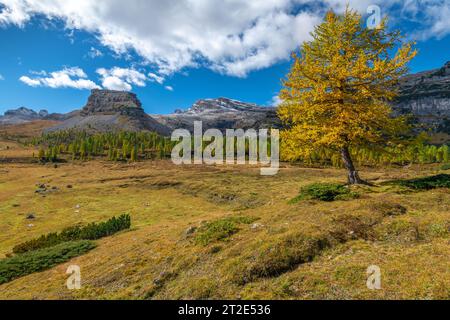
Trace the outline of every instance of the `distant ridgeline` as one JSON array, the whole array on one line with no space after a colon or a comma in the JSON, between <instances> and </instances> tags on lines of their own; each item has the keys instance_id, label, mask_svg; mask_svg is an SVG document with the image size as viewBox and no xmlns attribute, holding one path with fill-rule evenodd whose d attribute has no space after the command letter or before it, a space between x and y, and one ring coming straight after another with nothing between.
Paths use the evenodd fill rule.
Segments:
<instances>
[{"instance_id":1,"label":"distant ridgeline","mask_svg":"<svg viewBox=\"0 0 450 320\"><path fill-rule=\"evenodd\" d=\"M165 137L153 132L116 132L91 134L85 131L70 129L44 134L38 138L33 138L29 143L40 148L36 157L42 162L50 161L55 162L62 160L77 160L86 161L98 158L111 161L118 161L133 162L143 160L170 159L172 150L179 141L171 141L171 137ZM403 165L414 163L449 163L450 149L448 145L439 146L426 144L426 137L420 134L415 140L404 144L394 145L376 149L370 148L360 148L351 150L353 157L358 164L371 166L376 165L396 164ZM286 161L303 163L307 165L330 165L336 167L342 167L342 160L339 152L329 149L316 150L308 158L288 157L283 151L283 141L281 141L281 160ZM212 142L203 142L204 149ZM248 156L248 140L246 146L246 153Z\"/></svg>"}]
</instances>

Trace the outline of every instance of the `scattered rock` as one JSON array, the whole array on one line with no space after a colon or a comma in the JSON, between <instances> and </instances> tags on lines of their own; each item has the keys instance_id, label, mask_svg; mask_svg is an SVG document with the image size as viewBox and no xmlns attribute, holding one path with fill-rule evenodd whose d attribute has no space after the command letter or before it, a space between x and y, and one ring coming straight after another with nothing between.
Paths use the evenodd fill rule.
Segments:
<instances>
[{"instance_id":1,"label":"scattered rock","mask_svg":"<svg viewBox=\"0 0 450 320\"><path fill-rule=\"evenodd\" d=\"M185 232L185 235L188 236L194 234L197 229L197 227L193 226L189 227Z\"/></svg>"},{"instance_id":2,"label":"scattered rock","mask_svg":"<svg viewBox=\"0 0 450 320\"><path fill-rule=\"evenodd\" d=\"M34 220L36 218L34 213L31 213L27 215L26 219L29 220Z\"/></svg>"},{"instance_id":3,"label":"scattered rock","mask_svg":"<svg viewBox=\"0 0 450 320\"><path fill-rule=\"evenodd\" d=\"M26 227L30 228L34 227L34 224L28 224L28 226Z\"/></svg>"},{"instance_id":4,"label":"scattered rock","mask_svg":"<svg viewBox=\"0 0 450 320\"><path fill-rule=\"evenodd\" d=\"M72 189L74 187L71 185L67 185L68 190L69 189Z\"/></svg>"},{"instance_id":5,"label":"scattered rock","mask_svg":"<svg viewBox=\"0 0 450 320\"><path fill-rule=\"evenodd\" d=\"M265 226L259 223L255 223L253 224L252 224L250 228L253 230L256 230L264 227Z\"/></svg>"}]
</instances>

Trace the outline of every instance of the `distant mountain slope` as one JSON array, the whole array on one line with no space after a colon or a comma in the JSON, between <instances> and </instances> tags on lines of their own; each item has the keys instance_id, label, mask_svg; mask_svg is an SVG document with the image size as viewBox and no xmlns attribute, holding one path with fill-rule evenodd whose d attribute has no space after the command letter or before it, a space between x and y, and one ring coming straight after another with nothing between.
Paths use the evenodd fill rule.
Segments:
<instances>
[{"instance_id":1,"label":"distant mountain slope","mask_svg":"<svg viewBox=\"0 0 450 320\"><path fill-rule=\"evenodd\" d=\"M395 110L403 114L413 114L417 120L424 128L431 129L435 131L450 134L450 60L442 68L410 75L402 79L400 86L400 96L395 104Z\"/></svg>"},{"instance_id":2,"label":"distant mountain slope","mask_svg":"<svg viewBox=\"0 0 450 320\"><path fill-rule=\"evenodd\" d=\"M267 107L263 107L226 98L220 98L216 99L210 99L200 100L194 104L191 108L186 111L177 110L174 114L166 115L152 115L156 120L173 130L180 128L193 131L194 121L202 121L204 129L212 128L223 129L235 129L239 128L246 129L253 128L257 129L261 128L280 127L281 124L276 115L276 108Z\"/></svg>"},{"instance_id":3,"label":"distant mountain slope","mask_svg":"<svg viewBox=\"0 0 450 320\"><path fill-rule=\"evenodd\" d=\"M164 135L170 134L170 130L145 113L140 102L135 94L127 92L106 90L93 90L85 107L80 111L75 113L60 124L47 130L47 132L69 129L78 129L93 132L118 131L118 130L135 131L144 131L142 130L154 131Z\"/></svg>"},{"instance_id":4,"label":"distant mountain slope","mask_svg":"<svg viewBox=\"0 0 450 320\"><path fill-rule=\"evenodd\" d=\"M25 107L21 107L14 110L9 110L5 112L4 116L0 116L0 125L13 125L22 124L26 123L40 120L55 121L63 121L67 119L77 112L73 112L65 114L49 114L47 110L41 110L37 112L31 109Z\"/></svg>"}]
</instances>

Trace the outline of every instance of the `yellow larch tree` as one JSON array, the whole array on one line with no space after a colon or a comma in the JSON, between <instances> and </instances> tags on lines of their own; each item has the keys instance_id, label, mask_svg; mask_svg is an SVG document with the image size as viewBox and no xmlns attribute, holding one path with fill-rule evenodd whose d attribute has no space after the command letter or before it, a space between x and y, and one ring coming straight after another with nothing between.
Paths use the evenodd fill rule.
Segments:
<instances>
[{"instance_id":1,"label":"yellow larch tree","mask_svg":"<svg viewBox=\"0 0 450 320\"><path fill-rule=\"evenodd\" d=\"M328 11L324 22L316 27L312 35L312 40L303 44L299 54L293 55L295 61L289 74L283 82L284 87L280 94L281 102L278 113L286 128L281 134L284 157L290 160L300 157L308 157L315 149L328 148L340 153L344 164L348 171L348 183L353 184L364 183L357 171L352 160L350 150L359 147L367 147L388 143L391 138L399 136L407 127L405 119L401 117L394 117L389 103L397 96L396 86L400 78L408 72L407 64L416 54L413 43L405 43L399 31L388 31L385 20L376 29L367 29L362 22L362 15L348 8L342 16Z\"/></svg>"}]
</instances>

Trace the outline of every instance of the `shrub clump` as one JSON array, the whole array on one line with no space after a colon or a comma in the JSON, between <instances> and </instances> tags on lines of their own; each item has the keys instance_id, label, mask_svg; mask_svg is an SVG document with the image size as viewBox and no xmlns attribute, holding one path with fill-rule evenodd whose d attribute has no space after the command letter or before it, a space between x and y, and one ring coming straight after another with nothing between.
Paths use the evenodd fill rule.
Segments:
<instances>
[{"instance_id":1,"label":"shrub clump","mask_svg":"<svg viewBox=\"0 0 450 320\"><path fill-rule=\"evenodd\" d=\"M417 190L430 190L438 188L450 188L450 175L446 174L441 174L439 175L416 179L406 180L400 181L396 181L395 184L412 189Z\"/></svg>"},{"instance_id":2,"label":"shrub clump","mask_svg":"<svg viewBox=\"0 0 450 320\"><path fill-rule=\"evenodd\" d=\"M289 202L293 204L303 200L317 200L330 202L338 200L344 200L353 199L358 197L357 193L351 191L347 186L339 184L327 183L314 183L316 184L311 184L302 188L299 196L298 196Z\"/></svg>"},{"instance_id":3,"label":"shrub clump","mask_svg":"<svg viewBox=\"0 0 450 320\"><path fill-rule=\"evenodd\" d=\"M210 222L199 228L195 237L195 242L205 246L212 242L222 240L222 241L227 239L239 231L239 224L250 224L257 220L254 218L242 216L237 217L230 217Z\"/></svg>"},{"instance_id":4,"label":"shrub clump","mask_svg":"<svg viewBox=\"0 0 450 320\"><path fill-rule=\"evenodd\" d=\"M68 242L51 247L23 254L0 260L0 284L6 283L23 276L49 269L59 264L66 262L71 259L86 253L96 247L95 243L83 240L85 241Z\"/></svg>"},{"instance_id":5,"label":"shrub clump","mask_svg":"<svg viewBox=\"0 0 450 320\"><path fill-rule=\"evenodd\" d=\"M60 233L51 233L18 245L13 248L13 252L16 254L21 254L39 249L48 248L68 241L87 240L95 240L112 235L120 231L131 228L131 218L129 214L125 214L118 217L119 218L114 217L105 222L97 223L92 223L84 227L78 226L70 227L65 229Z\"/></svg>"}]
</instances>

